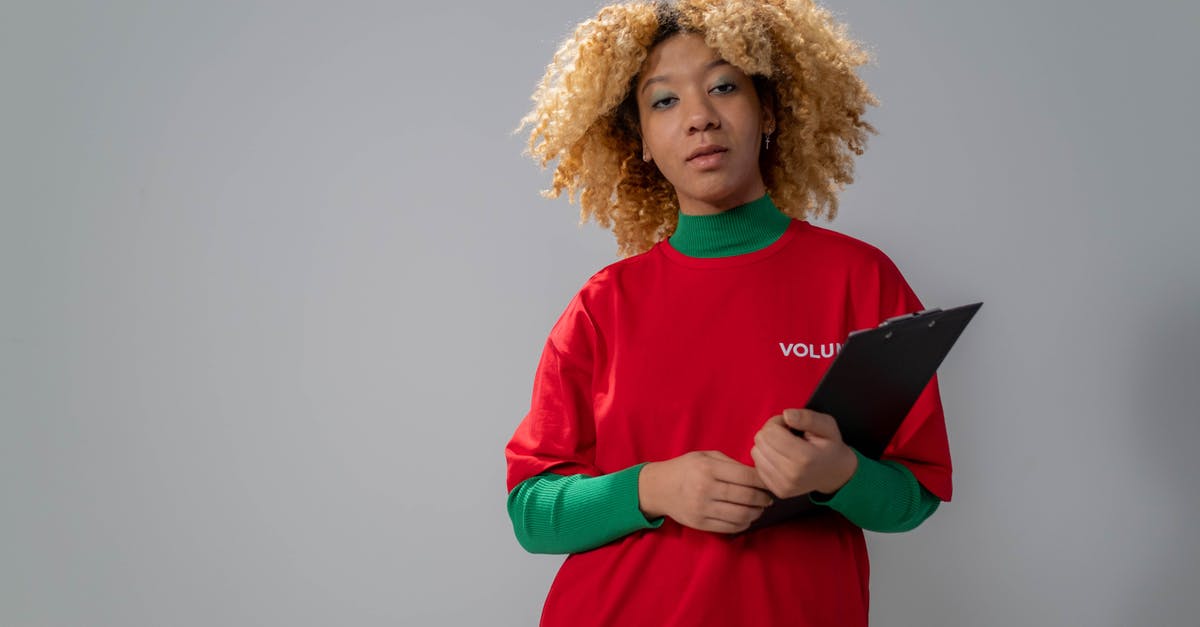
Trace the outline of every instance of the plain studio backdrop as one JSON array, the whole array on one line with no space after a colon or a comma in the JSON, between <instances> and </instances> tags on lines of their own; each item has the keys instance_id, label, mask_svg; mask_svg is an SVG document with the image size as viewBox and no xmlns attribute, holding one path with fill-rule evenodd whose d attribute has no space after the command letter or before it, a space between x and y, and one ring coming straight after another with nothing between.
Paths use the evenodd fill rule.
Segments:
<instances>
[{"instance_id":1,"label":"plain studio backdrop","mask_svg":"<svg viewBox=\"0 0 1200 627\"><path fill-rule=\"evenodd\" d=\"M533 374L546 335L572 295L592 273L615 260L615 239L593 224L578 227L578 206L538 197L550 177L523 155L524 137L511 135L559 41L598 4L559 0L535 3L266 2L7 2L0 12L0 622L12 627L280 625L531 625L562 557L528 555L517 545L506 514L503 447L528 408ZM1200 614L1199 489L1192 459L1200 438L1195 391L1200 388L1200 214L1197 209L1200 4L1186 2L907 2L840 0L828 5L877 58L862 74L883 102L867 118L878 127L834 222L813 221L872 243L892 257L927 306L986 302L939 372L955 468L955 498L913 533L869 535L875 625L1195 625Z\"/></svg>"}]
</instances>

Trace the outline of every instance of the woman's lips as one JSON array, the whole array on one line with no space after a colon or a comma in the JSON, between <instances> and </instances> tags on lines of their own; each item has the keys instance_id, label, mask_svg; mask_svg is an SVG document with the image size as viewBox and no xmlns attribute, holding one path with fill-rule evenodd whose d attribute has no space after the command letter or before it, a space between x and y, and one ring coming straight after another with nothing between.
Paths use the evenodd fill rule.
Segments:
<instances>
[{"instance_id":1,"label":"woman's lips","mask_svg":"<svg viewBox=\"0 0 1200 627\"><path fill-rule=\"evenodd\" d=\"M727 151L723 148L714 152L698 155L688 159L688 163L692 166L702 170L715 168L722 164L725 155Z\"/></svg>"}]
</instances>

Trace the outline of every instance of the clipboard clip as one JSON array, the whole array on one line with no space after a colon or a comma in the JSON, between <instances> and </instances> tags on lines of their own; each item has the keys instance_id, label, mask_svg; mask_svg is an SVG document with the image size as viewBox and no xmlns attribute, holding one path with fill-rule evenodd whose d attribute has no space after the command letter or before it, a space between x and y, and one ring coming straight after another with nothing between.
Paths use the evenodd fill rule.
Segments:
<instances>
[{"instance_id":1,"label":"clipboard clip","mask_svg":"<svg viewBox=\"0 0 1200 627\"><path fill-rule=\"evenodd\" d=\"M893 317L885 320L879 324L879 327L883 327L893 323L911 319L927 314L941 312L941 308L935 307L931 307L920 311Z\"/></svg>"}]
</instances>

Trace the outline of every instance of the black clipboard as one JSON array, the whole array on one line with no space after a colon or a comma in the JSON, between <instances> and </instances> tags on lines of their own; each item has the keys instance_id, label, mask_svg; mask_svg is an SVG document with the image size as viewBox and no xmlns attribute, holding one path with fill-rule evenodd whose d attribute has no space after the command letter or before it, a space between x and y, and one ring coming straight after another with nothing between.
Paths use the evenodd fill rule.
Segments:
<instances>
[{"instance_id":1,"label":"black clipboard","mask_svg":"<svg viewBox=\"0 0 1200 627\"><path fill-rule=\"evenodd\" d=\"M868 458L878 459L918 398L966 326L981 306L980 302L945 310L934 308L887 319L877 327L851 332L839 353L817 386L805 408L835 416L844 441ZM750 530L773 524L819 508L805 495L775 501L751 526Z\"/></svg>"}]
</instances>

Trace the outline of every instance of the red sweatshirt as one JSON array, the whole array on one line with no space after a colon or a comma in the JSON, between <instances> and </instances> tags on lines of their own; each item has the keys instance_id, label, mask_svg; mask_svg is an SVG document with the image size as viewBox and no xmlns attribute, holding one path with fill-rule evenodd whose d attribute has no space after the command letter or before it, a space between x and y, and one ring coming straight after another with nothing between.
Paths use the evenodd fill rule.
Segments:
<instances>
[{"instance_id":1,"label":"red sweatshirt","mask_svg":"<svg viewBox=\"0 0 1200 627\"><path fill-rule=\"evenodd\" d=\"M888 256L862 241L794 219L782 237L761 250L727 258L686 257L664 240L645 253L613 263L589 278L551 330L536 373L531 408L507 446L508 489L541 472L607 474L642 462L666 460L695 450L718 450L749 466L754 434L770 416L804 404L849 332L924 308ZM553 583L543 609L542 625L863 625L867 624L869 567L862 530L830 510L806 518L737 535L696 531L667 519L660 528L638 531L596 549L568 556ZM951 497L951 465L936 377L926 388L882 457L906 464L925 488L944 501Z\"/></svg>"}]
</instances>

